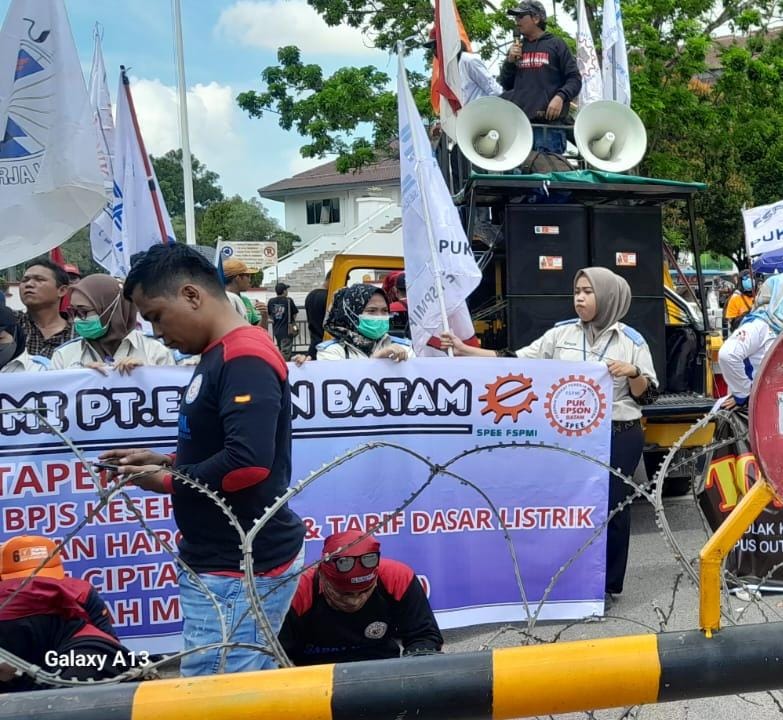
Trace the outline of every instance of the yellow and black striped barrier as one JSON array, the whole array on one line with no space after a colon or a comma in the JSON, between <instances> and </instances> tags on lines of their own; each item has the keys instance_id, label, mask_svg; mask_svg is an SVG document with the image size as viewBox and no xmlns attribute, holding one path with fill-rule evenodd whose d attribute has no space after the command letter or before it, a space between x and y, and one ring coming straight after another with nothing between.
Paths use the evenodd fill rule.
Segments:
<instances>
[{"instance_id":1,"label":"yellow and black striped barrier","mask_svg":"<svg viewBox=\"0 0 783 720\"><path fill-rule=\"evenodd\" d=\"M699 631L634 636L503 649L483 652L436 655L250 673L0 695L0 720L260 720L377 720L407 717L425 720L498 719L542 715L742 693L783 688L783 622L726 628L709 638Z\"/></svg>"}]
</instances>

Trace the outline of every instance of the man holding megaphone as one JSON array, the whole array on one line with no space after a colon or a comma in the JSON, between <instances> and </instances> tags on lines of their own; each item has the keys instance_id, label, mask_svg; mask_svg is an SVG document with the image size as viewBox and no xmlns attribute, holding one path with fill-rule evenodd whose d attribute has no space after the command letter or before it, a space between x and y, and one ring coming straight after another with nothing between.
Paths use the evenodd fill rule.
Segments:
<instances>
[{"instance_id":1,"label":"man holding megaphone","mask_svg":"<svg viewBox=\"0 0 783 720\"><path fill-rule=\"evenodd\" d=\"M563 40L546 32L546 12L539 0L523 0L518 7L508 13L516 18L517 29L521 39L517 36L501 69L499 80L505 91L502 97L515 103L534 124L548 123L561 124L567 119L570 102L580 94L582 79L574 57ZM564 154L566 147L566 135L565 130L534 127L533 150Z\"/></svg>"}]
</instances>

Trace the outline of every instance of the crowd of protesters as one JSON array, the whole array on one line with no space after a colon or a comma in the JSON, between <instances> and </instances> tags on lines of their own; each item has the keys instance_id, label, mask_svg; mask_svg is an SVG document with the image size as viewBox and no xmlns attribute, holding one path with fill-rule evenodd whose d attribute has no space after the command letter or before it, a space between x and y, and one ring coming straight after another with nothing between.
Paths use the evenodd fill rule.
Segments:
<instances>
[{"instance_id":1,"label":"crowd of protesters","mask_svg":"<svg viewBox=\"0 0 783 720\"><path fill-rule=\"evenodd\" d=\"M181 668L183 675L211 675L221 667L230 672L276 667L273 656L241 646L262 643L243 586L242 560L234 532L215 503L180 479L189 475L221 494L245 532L288 486L291 478L291 395L286 358L300 365L314 360L379 359L400 362L414 357L408 325L405 274L393 273L380 285L365 282L338 289L328 304L329 275L305 300L311 343L307 354L292 355L293 328L299 310L282 282L266 306L246 299L252 269L237 261L225 262L223 277L199 254L182 245L156 247L137 257L124 283L103 274L74 277L49 260L36 260L26 270L19 289L25 312L0 307L0 373L83 368L128 373L142 365L172 366L185 357L196 366L180 410L176 453L169 456L139 448L115 448L100 456L145 491L170 494L181 539L180 556L193 571L179 575L185 649L210 648L184 656ZM253 550L256 587L271 627L296 665L440 652L443 641L429 603L412 567L381 556L379 541L356 532L327 537L319 564L302 573L305 528L295 511L283 504L256 538ZM498 352L468 345L452 332L441 335L440 346L457 356L524 357L606 362L614 381L611 463L631 475L642 452L641 407L655 400L658 382L645 338L622 321L631 306L628 282L604 267L580 269L574 280L574 319L561 322L526 348ZM45 644L56 644L42 627L65 627L60 640L102 645L104 652L122 650L110 625L98 623L89 607L105 607L74 580L68 583L59 564L49 575L38 573L26 597L36 612L0 613L0 625L20 641L10 650L36 663ZM751 381L742 368L755 367L783 326L783 283L775 276L762 286L719 357L731 390L726 408L746 403ZM608 603L623 590L630 532L630 508L613 516L608 527L606 590ZM0 595L13 591L20 551L12 552L16 539L5 539L0 570ZM221 625L215 621L215 599L238 644L221 662ZM0 665L0 690L29 689L30 684ZM611 479L609 509L624 501L630 489ZM20 546L38 547L38 560L48 540L27 538ZM748 294L740 278L737 293Z\"/></svg>"}]
</instances>

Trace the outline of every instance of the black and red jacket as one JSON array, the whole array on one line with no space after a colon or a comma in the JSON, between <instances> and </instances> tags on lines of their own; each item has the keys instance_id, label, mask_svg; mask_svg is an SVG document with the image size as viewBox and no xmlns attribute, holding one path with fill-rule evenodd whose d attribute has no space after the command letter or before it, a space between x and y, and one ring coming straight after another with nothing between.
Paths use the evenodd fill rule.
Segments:
<instances>
[{"instance_id":1,"label":"black and red jacket","mask_svg":"<svg viewBox=\"0 0 783 720\"><path fill-rule=\"evenodd\" d=\"M378 583L364 606L355 613L340 612L329 606L320 589L317 568L308 569L301 577L294 598L279 635L283 647L295 665L309 665L400 657L400 642L405 654L421 651L439 651L444 642L423 588L410 567L395 560L381 559L378 571Z\"/></svg>"},{"instance_id":2,"label":"black and red jacket","mask_svg":"<svg viewBox=\"0 0 783 720\"><path fill-rule=\"evenodd\" d=\"M0 647L35 665L47 668L46 653L52 650L59 652L83 644L122 649L113 628L108 608L96 590L86 581L73 578L59 579L36 577L29 581L19 590L26 578L20 578L0 581ZM10 683L0 685L0 692L7 690L32 689L32 681L28 678L18 678Z\"/></svg>"},{"instance_id":3,"label":"black and red jacket","mask_svg":"<svg viewBox=\"0 0 783 720\"><path fill-rule=\"evenodd\" d=\"M291 472L291 397L286 363L266 332L254 326L245 326L232 331L205 349L181 402L175 468L180 472L201 481L225 499L244 530L248 531L269 505L288 488ZM240 540L237 533L219 507L207 496L175 479L170 482L175 520L182 534L180 557L198 573L239 571L241 562ZM304 527L300 518L285 504L256 537L253 550L256 573L266 572L293 560L303 543Z\"/></svg>"}]
</instances>

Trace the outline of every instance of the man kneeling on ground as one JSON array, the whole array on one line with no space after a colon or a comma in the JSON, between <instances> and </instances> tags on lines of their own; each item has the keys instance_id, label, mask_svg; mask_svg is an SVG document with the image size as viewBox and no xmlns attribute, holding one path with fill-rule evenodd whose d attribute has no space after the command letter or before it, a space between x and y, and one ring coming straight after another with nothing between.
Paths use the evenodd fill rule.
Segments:
<instances>
[{"instance_id":1,"label":"man kneeling on ground","mask_svg":"<svg viewBox=\"0 0 783 720\"><path fill-rule=\"evenodd\" d=\"M440 651L443 639L424 591L413 570L402 562L380 557L380 543L372 536L361 539L363 534L356 530L331 535L324 541L322 562L304 573L300 579L293 601L279 636L283 646L294 665L307 665L400 657L400 644L404 655L427 654Z\"/></svg>"},{"instance_id":2,"label":"man kneeling on ground","mask_svg":"<svg viewBox=\"0 0 783 720\"><path fill-rule=\"evenodd\" d=\"M146 653L130 653L120 643L114 631L107 607L97 591L86 581L65 576L60 555L53 555L55 544L49 539L39 536L17 536L7 541L0 551L0 646L25 661L53 674L60 672L60 678L72 680L99 680L117 676L146 661ZM31 677L16 674L12 666L0 662L0 693L52 688L48 685L36 684Z\"/></svg>"}]
</instances>

